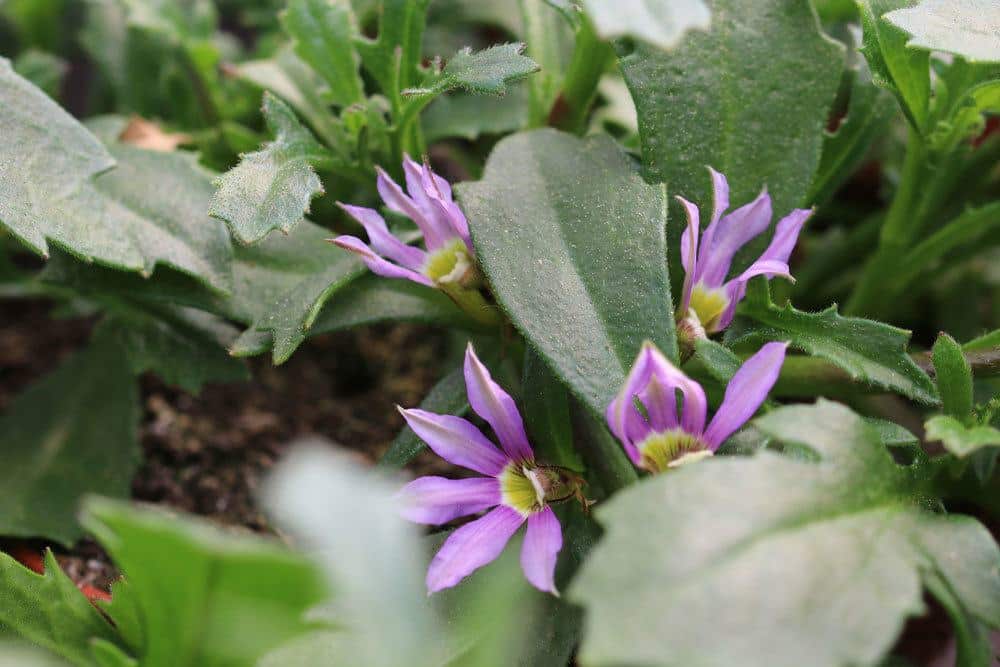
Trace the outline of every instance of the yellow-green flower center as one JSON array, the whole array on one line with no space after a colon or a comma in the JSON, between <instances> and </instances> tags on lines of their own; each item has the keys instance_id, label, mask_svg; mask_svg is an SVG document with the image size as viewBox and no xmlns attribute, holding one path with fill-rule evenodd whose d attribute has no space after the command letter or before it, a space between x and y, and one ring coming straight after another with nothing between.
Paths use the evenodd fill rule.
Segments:
<instances>
[{"instance_id":1,"label":"yellow-green flower center","mask_svg":"<svg viewBox=\"0 0 1000 667\"><path fill-rule=\"evenodd\" d=\"M729 299L724 288L707 288L698 282L692 289L689 307L689 311L694 313L705 331L710 333L714 331L719 319L729 304Z\"/></svg>"},{"instance_id":2,"label":"yellow-green flower center","mask_svg":"<svg viewBox=\"0 0 1000 667\"><path fill-rule=\"evenodd\" d=\"M642 457L642 467L652 472L661 472L713 455L701 439L680 429L674 429L669 431L652 434L636 445Z\"/></svg>"},{"instance_id":3,"label":"yellow-green flower center","mask_svg":"<svg viewBox=\"0 0 1000 667\"><path fill-rule=\"evenodd\" d=\"M475 265L464 242L460 238L456 238L444 246L429 254L427 261L423 268L423 273L437 283L451 283L460 284L465 288L464 281L470 272L475 270Z\"/></svg>"},{"instance_id":4,"label":"yellow-green flower center","mask_svg":"<svg viewBox=\"0 0 1000 667\"><path fill-rule=\"evenodd\" d=\"M546 505L577 498L584 502L582 493L583 479L571 470L557 466L539 465L532 462L510 462L498 477L500 484L503 503L526 516L542 510Z\"/></svg>"}]
</instances>

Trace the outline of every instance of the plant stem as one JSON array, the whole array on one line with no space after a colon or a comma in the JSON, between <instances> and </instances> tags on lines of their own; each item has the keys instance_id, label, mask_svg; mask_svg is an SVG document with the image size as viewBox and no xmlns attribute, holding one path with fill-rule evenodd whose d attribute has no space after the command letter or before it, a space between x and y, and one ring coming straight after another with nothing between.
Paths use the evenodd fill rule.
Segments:
<instances>
[{"instance_id":1,"label":"plant stem","mask_svg":"<svg viewBox=\"0 0 1000 667\"><path fill-rule=\"evenodd\" d=\"M587 17L582 15L576 35L576 41L572 58L566 73L562 91L550 112L548 121L549 125L578 134L583 134L589 109L596 95L597 86L608 64L614 56L612 46L600 38Z\"/></svg>"},{"instance_id":2,"label":"plant stem","mask_svg":"<svg viewBox=\"0 0 1000 667\"><path fill-rule=\"evenodd\" d=\"M884 298L883 285L895 270L900 256L908 247L918 229L914 215L922 193L921 189L926 171L927 148L919 132L910 127L899 187L892 202L880 234L879 246L875 254L869 261L845 308L845 314L852 315L871 313L877 310Z\"/></svg>"}]
</instances>

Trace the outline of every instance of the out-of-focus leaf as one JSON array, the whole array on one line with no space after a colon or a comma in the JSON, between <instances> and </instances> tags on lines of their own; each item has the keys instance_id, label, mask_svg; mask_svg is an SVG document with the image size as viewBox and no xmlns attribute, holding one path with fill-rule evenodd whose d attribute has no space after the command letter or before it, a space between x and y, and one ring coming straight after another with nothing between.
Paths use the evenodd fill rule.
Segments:
<instances>
[{"instance_id":1,"label":"out-of-focus leaf","mask_svg":"<svg viewBox=\"0 0 1000 667\"><path fill-rule=\"evenodd\" d=\"M458 93L437 98L421 115L421 121L426 141L430 143L447 138L462 138L472 141L483 135L499 135L522 128L528 121L527 92L523 86L513 86L504 97L497 98L487 97L466 93Z\"/></svg>"},{"instance_id":2,"label":"out-of-focus leaf","mask_svg":"<svg viewBox=\"0 0 1000 667\"><path fill-rule=\"evenodd\" d=\"M907 34L884 19L887 13L910 4L910 0L858 0L863 26L863 46L861 50L869 64L875 83L894 92L910 122L919 130L925 131L929 114L930 84L929 55L925 52L907 47Z\"/></svg>"},{"instance_id":3,"label":"out-of-focus leaf","mask_svg":"<svg viewBox=\"0 0 1000 667\"><path fill-rule=\"evenodd\" d=\"M173 516L157 510L140 508L103 498L88 499L82 521L125 573L129 593L140 612L142 635L136 656L143 667L172 667L185 664L224 667L253 664L270 650L316 626L305 620L307 611L326 597L326 590L319 572L306 559L272 542L255 537L226 534L200 520ZM114 620L115 604L106 607Z\"/></svg>"},{"instance_id":4,"label":"out-of-focus leaf","mask_svg":"<svg viewBox=\"0 0 1000 667\"><path fill-rule=\"evenodd\" d=\"M644 41L660 49L671 49L677 45L688 30L708 30L711 24L711 13L703 0L584 0L582 5L593 21L599 35L606 39L630 37Z\"/></svg>"},{"instance_id":5,"label":"out-of-focus leaf","mask_svg":"<svg viewBox=\"0 0 1000 667\"><path fill-rule=\"evenodd\" d=\"M844 48L822 33L810 4L799 0L713 0L708 3L712 14L710 30L689 32L676 49L666 52L643 44L620 60L621 68L637 108L644 166L648 180L668 183L671 191L699 204L711 201L706 165L712 166L728 176L733 204L749 201L766 185L779 215L803 204L820 158L822 136L841 76ZM670 247L677 247L684 215L671 220Z\"/></svg>"},{"instance_id":6,"label":"out-of-focus leaf","mask_svg":"<svg viewBox=\"0 0 1000 667\"><path fill-rule=\"evenodd\" d=\"M38 87L48 96L54 98L58 97L63 78L68 70L68 63L61 58L48 52L35 49L28 49L21 53L13 62L13 70Z\"/></svg>"},{"instance_id":7,"label":"out-of-focus leaf","mask_svg":"<svg viewBox=\"0 0 1000 667\"><path fill-rule=\"evenodd\" d=\"M987 425L981 425L967 426L961 421L953 417L944 415L938 415L927 421L925 425L927 440L941 441L949 452L959 457L965 457L987 447L1000 447L1000 430Z\"/></svg>"},{"instance_id":8,"label":"out-of-focus leaf","mask_svg":"<svg viewBox=\"0 0 1000 667\"><path fill-rule=\"evenodd\" d=\"M961 346L949 335L942 333L938 337L933 347L932 356L935 373L935 377L945 414L965 421L971 416L973 408L973 380L970 366L963 353Z\"/></svg>"},{"instance_id":9,"label":"out-of-focus leaf","mask_svg":"<svg viewBox=\"0 0 1000 667\"><path fill-rule=\"evenodd\" d=\"M575 8L567 4L560 6L546 0L519 0L520 12L523 24L522 37L526 44L526 55L539 64L540 70L527 81L526 86L528 93L528 117L531 127L540 127L546 125L556 100L561 90L566 69L571 61L574 42L573 24L577 23L580 15Z\"/></svg>"},{"instance_id":10,"label":"out-of-focus leaf","mask_svg":"<svg viewBox=\"0 0 1000 667\"><path fill-rule=\"evenodd\" d=\"M317 73L322 76L328 85L330 100L341 108L364 99L364 90L358 70L359 60L352 43L357 33L353 11L349 0L290 0L282 18L282 25L295 42L295 51Z\"/></svg>"},{"instance_id":11,"label":"out-of-focus leaf","mask_svg":"<svg viewBox=\"0 0 1000 667\"><path fill-rule=\"evenodd\" d=\"M749 341L789 341L793 347L826 359L845 371L854 379L899 393L926 404L935 404L939 401L934 383L907 353L910 332L871 320L841 316L834 306L817 313L799 311L789 304L780 307L772 303L766 281L753 280L739 311L739 315L727 332L727 341L734 343Z\"/></svg>"},{"instance_id":12,"label":"out-of-focus leaf","mask_svg":"<svg viewBox=\"0 0 1000 667\"><path fill-rule=\"evenodd\" d=\"M75 665L97 665L90 653L90 641L103 640L114 645L122 643L115 630L62 570L51 551L45 553L45 574L37 574L6 554L0 552L0 629L9 631L68 660ZM5 662L4 650L0 647L0 665L21 667L31 663Z\"/></svg>"},{"instance_id":13,"label":"out-of-focus leaf","mask_svg":"<svg viewBox=\"0 0 1000 667\"><path fill-rule=\"evenodd\" d=\"M311 199L324 191L323 187L311 164L325 159L326 150L298 120L292 110L275 96L265 93L262 113L276 138L258 151L243 155L239 164L219 178L217 191L211 201L208 213L226 222L235 237L243 244L255 243L272 231L279 229L286 233L308 212Z\"/></svg>"},{"instance_id":14,"label":"out-of-focus leaf","mask_svg":"<svg viewBox=\"0 0 1000 667\"><path fill-rule=\"evenodd\" d=\"M97 338L90 345L15 399L0 420L0 455L5 463L0 469L0 479L5 499L0 506L0 534L30 537L44 537L69 545L83 534L76 520L80 499L89 492L128 498L132 476L140 457L136 432L140 415L136 384L126 358L109 339Z\"/></svg>"},{"instance_id":15,"label":"out-of-focus leaf","mask_svg":"<svg viewBox=\"0 0 1000 667\"><path fill-rule=\"evenodd\" d=\"M606 532L570 589L570 598L586 605L586 630L579 658L584 664L614 664L790 667L809 666L876 665L892 645L906 617L923 613L922 586L933 580L945 582L966 614L996 628L1000 624L1000 551L987 530L970 517L934 514L924 507L931 490L921 468L897 466L874 432L859 416L836 404L820 401L819 405L786 407L757 420L754 425L778 441L812 449L820 460L808 461L763 451L751 457L720 457L648 479L622 492L595 511Z\"/></svg>"},{"instance_id":16,"label":"out-of-focus leaf","mask_svg":"<svg viewBox=\"0 0 1000 667\"><path fill-rule=\"evenodd\" d=\"M984 114L1000 114L1000 80L981 82L966 91L953 91L962 95L948 118L936 127L930 138L932 146L938 151L947 152L957 147L962 141L981 134L985 126Z\"/></svg>"},{"instance_id":17,"label":"out-of-focus leaf","mask_svg":"<svg viewBox=\"0 0 1000 667\"><path fill-rule=\"evenodd\" d=\"M974 62L1000 62L1000 6L992 0L922 0L917 6L898 9L889 13L884 18L912 36L906 45L924 49L952 53Z\"/></svg>"},{"instance_id":18,"label":"out-of-focus leaf","mask_svg":"<svg viewBox=\"0 0 1000 667\"><path fill-rule=\"evenodd\" d=\"M677 357L670 292L667 282L664 232L666 204L665 188L644 183L627 155L605 136L583 140L551 130L541 130L509 136L498 144L487 163L483 181L458 185L458 192L469 221L481 266L493 285L497 301L552 369L595 415L601 415L618 390L644 339L652 340L668 355Z\"/></svg>"},{"instance_id":19,"label":"out-of-focus leaf","mask_svg":"<svg viewBox=\"0 0 1000 667\"><path fill-rule=\"evenodd\" d=\"M421 51L427 11L430 0L382 0L378 34L375 40L360 38L355 44L364 65L386 95L391 96L418 83L421 77L420 66L422 55Z\"/></svg>"}]
</instances>

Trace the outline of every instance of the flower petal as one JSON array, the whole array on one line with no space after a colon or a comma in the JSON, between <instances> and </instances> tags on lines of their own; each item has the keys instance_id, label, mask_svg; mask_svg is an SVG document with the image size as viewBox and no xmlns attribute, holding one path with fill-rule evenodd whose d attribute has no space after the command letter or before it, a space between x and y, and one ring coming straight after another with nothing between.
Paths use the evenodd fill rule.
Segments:
<instances>
[{"instance_id":1,"label":"flower petal","mask_svg":"<svg viewBox=\"0 0 1000 667\"><path fill-rule=\"evenodd\" d=\"M490 424L504 450L511 459L518 461L529 461L534 459L534 454L529 443L521 416L511 396L493 380L488 369L480 362L470 342L467 348L465 360L464 372L469 402L473 410L481 417Z\"/></svg>"},{"instance_id":2,"label":"flower petal","mask_svg":"<svg viewBox=\"0 0 1000 667\"><path fill-rule=\"evenodd\" d=\"M716 223L708 227L703 234L698 265L699 280L711 287L721 286L730 270L733 259L737 251L750 240L762 233L768 228L772 215L771 199L765 190L752 202L723 217Z\"/></svg>"},{"instance_id":3,"label":"flower petal","mask_svg":"<svg viewBox=\"0 0 1000 667\"><path fill-rule=\"evenodd\" d=\"M415 201L405 194L398 184L381 168L377 168L377 190L388 208L409 218L416 224L423 234L426 246L429 251L436 250L445 244L451 235L436 222L429 217L420 208Z\"/></svg>"},{"instance_id":4,"label":"flower petal","mask_svg":"<svg viewBox=\"0 0 1000 667\"><path fill-rule=\"evenodd\" d=\"M407 187L412 197L420 204L427 207L428 214L434 216L442 227L448 229L451 235L461 237L472 250L467 220L458 205L453 201L451 187L445 179L435 174L427 164L419 164L408 158L403 167L407 177Z\"/></svg>"},{"instance_id":5,"label":"flower petal","mask_svg":"<svg viewBox=\"0 0 1000 667\"><path fill-rule=\"evenodd\" d=\"M764 401L777 380L784 360L788 344L783 342L772 342L765 345L742 365L730 381L726 389L723 401L703 436L712 451L716 450L729 436L749 420Z\"/></svg>"},{"instance_id":6,"label":"flower petal","mask_svg":"<svg viewBox=\"0 0 1000 667\"><path fill-rule=\"evenodd\" d=\"M449 415L440 415L418 409L398 409L412 430L439 456L449 462L490 476L497 476L508 463L508 458L492 444L475 425L464 419Z\"/></svg>"},{"instance_id":7,"label":"flower petal","mask_svg":"<svg viewBox=\"0 0 1000 667\"><path fill-rule=\"evenodd\" d=\"M359 255L368 268L374 273L386 277L407 279L431 287L437 287L431 279L420 273L391 263L379 256L361 240L355 237L344 235L331 240L338 246Z\"/></svg>"},{"instance_id":8,"label":"flower petal","mask_svg":"<svg viewBox=\"0 0 1000 667\"><path fill-rule=\"evenodd\" d=\"M484 516L460 527L451 534L434 557L430 564L426 578L426 585L430 593L454 586L471 573L497 558L513 534L525 520L521 514L510 508L501 505Z\"/></svg>"},{"instance_id":9,"label":"flower petal","mask_svg":"<svg viewBox=\"0 0 1000 667\"><path fill-rule=\"evenodd\" d=\"M787 264L782 261L772 260L758 260L736 278L726 283L725 288L729 301L725 310L709 333L714 333L722 330L729 326L734 317L737 305L745 297L747 284L751 278L761 275L771 278L777 276L783 277L794 282Z\"/></svg>"},{"instance_id":10,"label":"flower petal","mask_svg":"<svg viewBox=\"0 0 1000 667\"><path fill-rule=\"evenodd\" d=\"M391 233L381 215L376 210L344 204L338 202L338 206L363 226L367 232L372 249L377 253L400 264L404 267L418 272L427 259L427 253L421 249L405 244Z\"/></svg>"},{"instance_id":11,"label":"flower petal","mask_svg":"<svg viewBox=\"0 0 1000 667\"><path fill-rule=\"evenodd\" d=\"M700 213L697 206L683 198L678 196L676 198L685 210L687 219L687 223L680 240L680 248L682 265L685 271L682 301L680 309L682 313L686 312L690 303L691 291L698 278L697 271L697 262L700 227Z\"/></svg>"},{"instance_id":12,"label":"flower petal","mask_svg":"<svg viewBox=\"0 0 1000 667\"><path fill-rule=\"evenodd\" d=\"M437 525L445 523L459 517L477 513L499 504L501 500L501 493L499 481L492 477L481 477L455 480L434 476L424 476L411 482L401 489L397 496L402 506L400 512L403 517L413 522Z\"/></svg>"},{"instance_id":13,"label":"flower petal","mask_svg":"<svg viewBox=\"0 0 1000 667\"><path fill-rule=\"evenodd\" d=\"M640 401L646 409L649 423L654 431L661 432L678 427L676 391L674 387L666 387L658 374L654 373L650 376L648 384L638 395Z\"/></svg>"},{"instance_id":14,"label":"flower petal","mask_svg":"<svg viewBox=\"0 0 1000 667\"><path fill-rule=\"evenodd\" d=\"M730 190L728 181L724 175L713 168L709 166L708 169L711 176L713 187L713 214L709 225L715 225L721 218L730 205Z\"/></svg>"},{"instance_id":15,"label":"flower petal","mask_svg":"<svg viewBox=\"0 0 1000 667\"><path fill-rule=\"evenodd\" d=\"M813 214L813 209L795 209L777 224L774 235L770 244L757 261L773 260L787 263L790 257L804 224Z\"/></svg>"},{"instance_id":16,"label":"flower petal","mask_svg":"<svg viewBox=\"0 0 1000 667\"><path fill-rule=\"evenodd\" d=\"M540 511L531 515L527 520L527 527L521 553L521 565L527 579L531 584L540 590L558 596L554 580L557 556L563 545L561 526L551 507L547 506Z\"/></svg>"}]
</instances>

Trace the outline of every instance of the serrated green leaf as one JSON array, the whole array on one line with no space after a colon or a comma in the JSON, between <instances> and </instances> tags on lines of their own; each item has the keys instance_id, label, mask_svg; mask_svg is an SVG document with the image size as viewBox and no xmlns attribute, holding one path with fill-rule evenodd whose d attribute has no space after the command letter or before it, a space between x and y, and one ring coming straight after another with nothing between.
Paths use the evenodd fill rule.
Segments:
<instances>
[{"instance_id":1,"label":"serrated green leaf","mask_svg":"<svg viewBox=\"0 0 1000 667\"><path fill-rule=\"evenodd\" d=\"M8 555L0 552L0 626L37 645L45 648L77 665L88 666L97 664L90 654L90 641L101 640L117 645L121 643L115 630L62 570L51 551L45 551L45 573L41 575L30 570Z\"/></svg>"},{"instance_id":2,"label":"serrated green leaf","mask_svg":"<svg viewBox=\"0 0 1000 667\"><path fill-rule=\"evenodd\" d=\"M949 335L941 333L933 346L932 355L936 381L944 413L960 420L966 420L972 415L973 405L973 380L970 366L963 353L961 346Z\"/></svg>"},{"instance_id":3,"label":"serrated green leaf","mask_svg":"<svg viewBox=\"0 0 1000 667\"><path fill-rule=\"evenodd\" d=\"M595 415L601 415L618 391L644 340L652 340L668 355L677 358L670 292L667 282L664 232L666 209L666 189L643 182L629 157L608 137L581 139L552 130L540 130L511 136L498 143L487 163L483 180L456 187L468 218L479 261L502 308L554 371Z\"/></svg>"},{"instance_id":4,"label":"serrated green leaf","mask_svg":"<svg viewBox=\"0 0 1000 667\"><path fill-rule=\"evenodd\" d=\"M586 630L579 657L584 664L612 664L792 667L875 666L892 645L906 617L923 612L922 587L933 577L946 583L970 615L994 627L1000 624L1000 551L985 527L969 517L929 513L922 503L927 489L922 470L897 466L870 426L846 408L822 400L818 405L783 408L755 421L756 427L783 443L810 447L821 459L807 462L764 451L752 457L721 457L648 479L624 491L595 511L606 532L570 588L570 598L587 606Z\"/></svg>"},{"instance_id":5,"label":"serrated green leaf","mask_svg":"<svg viewBox=\"0 0 1000 667\"><path fill-rule=\"evenodd\" d=\"M281 18L285 31L294 41L296 53L316 72L323 77L328 86L330 99L333 104L343 107L364 100L364 89L358 70L359 60L352 43L357 34L354 15L349 0L290 0Z\"/></svg>"},{"instance_id":6,"label":"serrated green leaf","mask_svg":"<svg viewBox=\"0 0 1000 667\"><path fill-rule=\"evenodd\" d=\"M360 38L355 45L364 65L386 95L392 96L402 90L418 83L421 78L420 65L422 57L422 45L427 11L430 0L381 0L381 7L378 37L374 40Z\"/></svg>"},{"instance_id":7,"label":"serrated green leaf","mask_svg":"<svg viewBox=\"0 0 1000 667\"><path fill-rule=\"evenodd\" d=\"M703 0L583 0L583 7L593 21L598 34L605 39L630 37L644 41L660 49L670 49L678 45L685 33L690 30L708 30L711 24L711 13Z\"/></svg>"},{"instance_id":8,"label":"serrated green leaf","mask_svg":"<svg viewBox=\"0 0 1000 667\"><path fill-rule=\"evenodd\" d=\"M323 160L327 151L298 120L293 111L283 102L269 93L265 93L262 112L275 139L260 150L242 156L239 164L218 179L218 189L210 201L209 214L226 222L234 236L243 244L255 243L275 229L286 233L308 213L311 200L323 192L322 184L311 164Z\"/></svg>"},{"instance_id":9,"label":"serrated green leaf","mask_svg":"<svg viewBox=\"0 0 1000 667\"><path fill-rule=\"evenodd\" d=\"M1000 5L990 0L922 0L917 6L896 10L884 16L888 21L912 35L907 46L951 53L975 62L1000 62Z\"/></svg>"},{"instance_id":10,"label":"serrated green leaf","mask_svg":"<svg viewBox=\"0 0 1000 667\"><path fill-rule=\"evenodd\" d=\"M936 127L930 138L931 145L936 151L945 152L953 150L964 140L982 133L985 126L984 114L993 114L1000 113L1000 81L986 81L973 86L966 91L956 91L961 97L948 118Z\"/></svg>"},{"instance_id":11,"label":"serrated green leaf","mask_svg":"<svg viewBox=\"0 0 1000 667\"><path fill-rule=\"evenodd\" d=\"M734 202L750 201L766 185L777 213L802 205L819 161L822 135L841 75L844 48L822 33L810 4L799 0L712 0L709 4L712 16L710 31L688 33L678 48L669 53L643 45L619 61L637 108L644 166L648 180L668 183L671 191L695 202L710 201L705 165L710 165L728 176ZM675 248L683 225L683 215L671 222L670 245Z\"/></svg>"},{"instance_id":12,"label":"serrated green leaf","mask_svg":"<svg viewBox=\"0 0 1000 667\"><path fill-rule=\"evenodd\" d=\"M82 520L125 573L130 594L141 611L142 643L136 655L143 667L173 667L190 663L210 667L234 667L251 664L271 649L309 630L313 625L304 620L307 611L327 596L320 574L305 559L275 543L255 537L226 534L199 519L175 517L159 510L141 508L103 498L88 499Z\"/></svg>"},{"instance_id":13,"label":"serrated green leaf","mask_svg":"<svg viewBox=\"0 0 1000 667\"><path fill-rule=\"evenodd\" d=\"M435 97L451 90L461 89L471 93L501 95L506 94L507 84L517 81L537 71L539 66L528 57L521 55L525 45L518 43L493 46L475 53L466 48L454 55L440 73L434 75L419 88L411 88L403 91L404 96L408 97L407 106L412 107L425 105Z\"/></svg>"},{"instance_id":14,"label":"serrated green leaf","mask_svg":"<svg viewBox=\"0 0 1000 667\"><path fill-rule=\"evenodd\" d=\"M927 421L925 425L927 439L942 442L950 453L963 458L987 447L1000 447L1000 430L987 425L967 426L961 421L951 416L938 415Z\"/></svg>"},{"instance_id":15,"label":"serrated green leaf","mask_svg":"<svg viewBox=\"0 0 1000 667\"><path fill-rule=\"evenodd\" d=\"M139 462L140 454L137 439L139 408L136 384L126 359L109 340L97 338L89 346L15 399L0 420L0 453L5 463L0 470L0 484L4 489L5 501L0 508L0 534L30 537L46 537L68 546L83 534L76 520L80 500L86 493L99 493L117 497L128 497L132 475Z\"/></svg>"},{"instance_id":16,"label":"serrated green leaf","mask_svg":"<svg viewBox=\"0 0 1000 667\"><path fill-rule=\"evenodd\" d=\"M108 336L120 353L125 355L134 374L152 371L166 383L196 395L207 382L232 382L250 380L250 375L246 365L229 355L227 351L239 332L220 319L206 313L191 309L165 307L144 309L132 308L121 309L100 324L97 335Z\"/></svg>"},{"instance_id":17,"label":"serrated green leaf","mask_svg":"<svg viewBox=\"0 0 1000 667\"><path fill-rule=\"evenodd\" d=\"M898 392L921 403L936 405L938 398L934 383L907 353L910 332L872 320L841 316L834 305L818 313L799 311L790 304L780 307L773 304L765 281L754 280L734 322L727 331L727 341L732 344L748 341L789 341L793 347L826 359L848 373L852 378L889 390Z\"/></svg>"},{"instance_id":18,"label":"serrated green leaf","mask_svg":"<svg viewBox=\"0 0 1000 667\"><path fill-rule=\"evenodd\" d=\"M875 83L895 93L904 112L915 128L923 132L927 129L930 95L930 63L928 53L906 47L907 34L886 20L885 15L893 10L908 6L913 0L857 0L863 25L863 46L861 50L869 64Z\"/></svg>"}]
</instances>

